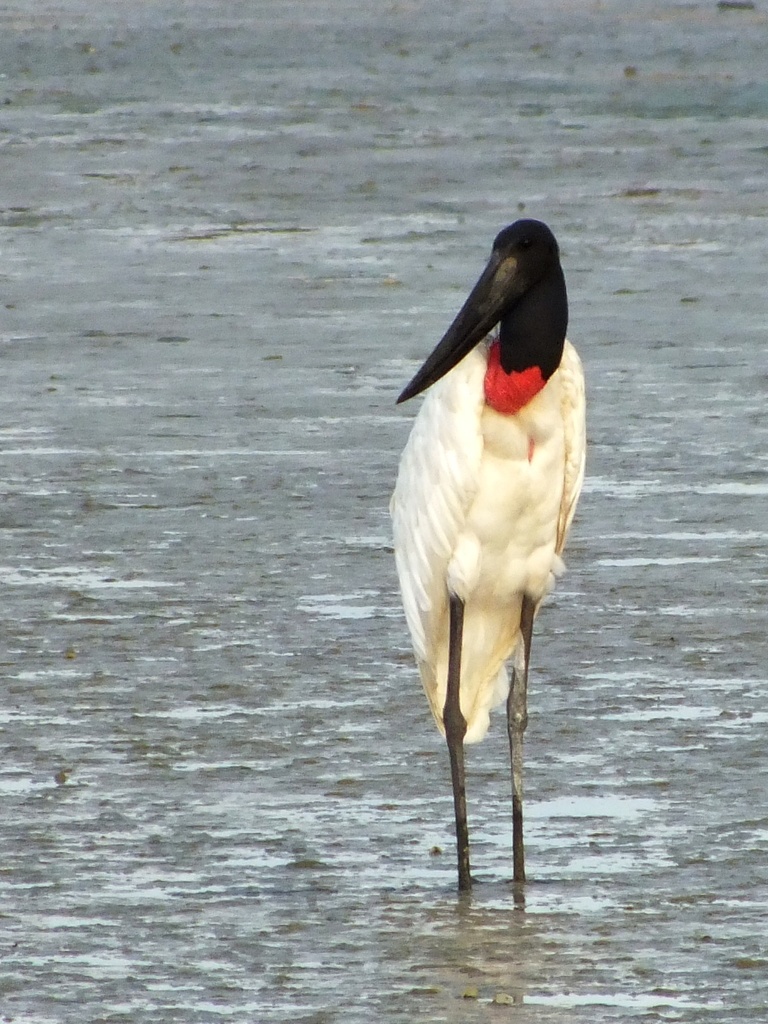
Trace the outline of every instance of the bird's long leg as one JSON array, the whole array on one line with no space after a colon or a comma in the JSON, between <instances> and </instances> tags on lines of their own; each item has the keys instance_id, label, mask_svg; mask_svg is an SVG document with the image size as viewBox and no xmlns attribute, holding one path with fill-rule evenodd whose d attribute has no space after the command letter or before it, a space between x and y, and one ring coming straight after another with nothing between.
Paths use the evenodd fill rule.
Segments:
<instances>
[{"instance_id":1,"label":"bird's long leg","mask_svg":"<svg viewBox=\"0 0 768 1024\"><path fill-rule=\"evenodd\" d=\"M460 674L464 611L464 602L451 594L450 599L450 628L447 691L443 717L450 760L455 813L458 864L458 883L460 892L471 889L471 883L465 785L464 752L463 742L466 731L466 721L460 708Z\"/></svg>"},{"instance_id":2,"label":"bird's long leg","mask_svg":"<svg viewBox=\"0 0 768 1024\"><path fill-rule=\"evenodd\" d=\"M523 641L523 662L521 667L518 663L513 670L511 685L507 703L507 724L512 770L513 822L513 877L515 882L525 882L525 863L523 833L523 735L527 725L527 685L535 605L529 597L525 596L522 601L520 617L520 629Z\"/></svg>"}]
</instances>

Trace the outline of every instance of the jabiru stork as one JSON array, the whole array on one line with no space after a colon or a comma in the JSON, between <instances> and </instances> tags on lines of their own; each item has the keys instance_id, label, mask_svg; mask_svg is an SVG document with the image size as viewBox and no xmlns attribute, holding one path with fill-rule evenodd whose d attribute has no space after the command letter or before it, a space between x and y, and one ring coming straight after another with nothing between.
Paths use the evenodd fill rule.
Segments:
<instances>
[{"instance_id":1,"label":"jabiru stork","mask_svg":"<svg viewBox=\"0 0 768 1024\"><path fill-rule=\"evenodd\" d=\"M480 741L488 730L490 709L506 700L513 792L513 879L525 881L523 833L523 736L527 723L527 685L533 622L542 601L563 568L561 556L582 486L585 461L585 392L582 365L576 350L566 338L568 301L557 241L545 223L524 218L503 229L495 239L488 264L445 335L397 400L402 403L430 387L403 451L391 504L396 562L406 617L423 686L438 728L446 737L450 758L456 826L459 890L469 890L471 882L464 771L464 744ZM488 336L498 323L498 338Z\"/></svg>"}]
</instances>

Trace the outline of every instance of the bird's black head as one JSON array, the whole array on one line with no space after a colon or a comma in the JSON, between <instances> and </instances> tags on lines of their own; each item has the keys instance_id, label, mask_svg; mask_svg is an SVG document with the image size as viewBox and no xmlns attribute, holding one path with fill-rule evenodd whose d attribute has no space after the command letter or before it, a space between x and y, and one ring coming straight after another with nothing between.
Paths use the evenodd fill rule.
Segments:
<instances>
[{"instance_id":1,"label":"bird's black head","mask_svg":"<svg viewBox=\"0 0 768 1024\"><path fill-rule=\"evenodd\" d=\"M531 219L521 219L501 230L495 238L492 249L492 254L498 254L503 259L512 258L516 260L518 273L524 277L526 286L530 287L554 265L559 264L559 248L555 237L547 225L542 222Z\"/></svg>"},{"instance_id":2,"label":"bird's black head","mask_svg":"<svg viewBox=\"0 0 768 1024\"><path fill-rule=\"evenodd\" d=\"M495 237L489 262L465 303L441 341L397 401L402 402L426 389L451 369L500 322L501 367L508 373L539 366L546 381L556 369L561 359L568 319L567 297L557 241L549 228L540 221L523 218L505 228Z\"/></svg>"},{"instance_id":3,"label":"bird's black head","mask_svg":"<svg viewBox=\"0 0 768 1024\"><path fill-rule=\"evenodd\" d=\"M494 240L493 253L499 252L502 259L515 259L517 278L515 296L500 317L501 364L506 373L525 370L532 366L539 366L546 381L559 366L566 334L568 319L567 293L559 255L558 243L547 225L537 220L525 219L516 222L501 231Z\"/></svg>"}]
</instances>

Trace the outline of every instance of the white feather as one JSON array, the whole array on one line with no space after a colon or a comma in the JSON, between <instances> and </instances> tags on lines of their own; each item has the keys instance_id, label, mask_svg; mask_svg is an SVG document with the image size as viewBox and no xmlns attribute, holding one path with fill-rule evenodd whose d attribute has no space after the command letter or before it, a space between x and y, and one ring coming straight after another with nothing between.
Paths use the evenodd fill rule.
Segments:
<instances>
[{"instance_id":1,"label":"white feather","mask_svg":"<svg viewBox=\"0 0 768 1024\"><path fill-rule=\"evenodd\" d=\"M515 415L500 415L484 403L483 383L487 362L487 345L478 346L428 391L403 453L391 505L396 559L405 611L422 682L438 727L444 732L442 717L446 693L450 591L466 603L461 668L461 709L467 723L466 743L481 740L488 729L490 710L506 699L510 687L506 662L514 656L519 640L520 607L525 594L539 604L563 567L560 557L583 482L585 454L585 403L582 365L573 346L567 340L560 366L537 396Z\"/></svg>"}]
</instances>

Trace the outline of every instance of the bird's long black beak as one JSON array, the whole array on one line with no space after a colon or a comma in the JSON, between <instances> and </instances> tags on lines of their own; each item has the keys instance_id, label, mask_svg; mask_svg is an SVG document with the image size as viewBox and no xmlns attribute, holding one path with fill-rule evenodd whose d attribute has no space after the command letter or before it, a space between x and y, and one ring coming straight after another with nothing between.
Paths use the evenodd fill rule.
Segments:
<instances>
[{"instance_id":1,"label":"bird's long black beak","mask_svg":"<svg viewBox=\"0 0 768 1024\"><path fill-rule=\"evenodd\" d=\"M522 281L516 288L515 280L519 272L516 258L493 252L489 262L463 306L441 340L418 372L402 392L397 400L399 404L419 394L437 381L459 363L461 359L487 335L524 290Z\"/></svg>"}]
</instances>

